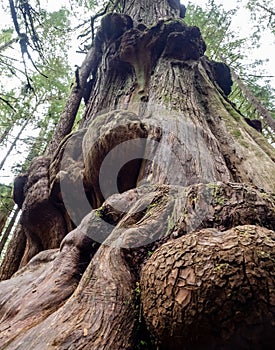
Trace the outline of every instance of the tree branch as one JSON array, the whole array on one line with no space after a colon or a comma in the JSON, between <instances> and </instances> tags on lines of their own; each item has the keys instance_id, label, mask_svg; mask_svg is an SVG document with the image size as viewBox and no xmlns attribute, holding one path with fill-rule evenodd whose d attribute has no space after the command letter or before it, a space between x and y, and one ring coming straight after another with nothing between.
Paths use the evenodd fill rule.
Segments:
<instances>
[{"instance_id":1,"label":"tree branch","mask_svg":"<svg viewBox=\"0 0 275 350\"><path fill-rule=\"evenodd\" d=\"M6 43L1 46L0 47L0 52L11 46L11 45L19 40L18 38L13 38L15 39L12 39Z\"/></svg>"},{"instance_id":2,"label":"tree branch","mask_svg":"<svg viewBox=\"0 0 275 350\"><path fill-rule=\"evenodd\" d=\"M78 78L77 85L72 88L70 95L67 100L64 108L54 132L51 140L47 148L46 153L48 155L52 155L63 138L71 132L84 92L85 87L89 76L92 70L98 63L99 55L95 47L92 46L85 58L81 67L77 69L77 76Z\"/></svg>"},{"instance_id":3,"label":"tree branch","mask_svg":"<svg viewBox=\"0 0 275 350\"><path fill-rule=\"evenodd\" d=\"M262 5L259 3L254 4L267 12L273 16L275 15L275 12L272 10L268 8L263 5Z\"/></svg>"}]
</instances>

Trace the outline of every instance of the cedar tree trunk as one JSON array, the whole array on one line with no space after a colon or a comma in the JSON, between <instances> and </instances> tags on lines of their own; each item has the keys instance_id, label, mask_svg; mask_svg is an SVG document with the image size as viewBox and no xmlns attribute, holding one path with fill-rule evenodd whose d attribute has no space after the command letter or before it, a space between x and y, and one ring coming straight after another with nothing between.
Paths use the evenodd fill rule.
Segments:
<instances>
[{"instance_id":1,"label":"cedar tree trunk","mask_svg":"<svg viewBox=\"0 0 275 350\"><path fill-rule=\"evenodd\" d=\"M183 19L185 10L178 0L117 1L116 12L104 15L90 54L93 64L85 89L86 110L79 130L63 138L52 152L34 160L21 185L16 186L15 195L22 206L21 222L27 241L20 269L10 278L0 283L0 349L67 349L119 350L124 349L273 349L275 338L275 285L274 281L275 237L275 201L273 196L275 180L274 151L261 134L249 126L227 98L232 84L229 68L222 63L211 62L204 54L206 48L198 28L186 26Z\"/></svg>"}]
</instances>

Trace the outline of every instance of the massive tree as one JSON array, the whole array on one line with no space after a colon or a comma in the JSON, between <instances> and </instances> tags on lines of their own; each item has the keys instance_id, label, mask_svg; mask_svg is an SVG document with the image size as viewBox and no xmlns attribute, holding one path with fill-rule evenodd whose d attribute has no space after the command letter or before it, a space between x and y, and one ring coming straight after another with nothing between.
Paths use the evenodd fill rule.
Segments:
<instances>
[{"instance_id":1,"label":"massive tree","mask_svg":"<svg viewBox=\"0 0 275 350\"><path fill-rule=\"evenodd\" d=\"M227 98L232 83L229 69L225 64L211 61L204 55L206 48L198 27L188 27L183 20L185 9L177 0L141 0L137 1L117 1L112 12L105 15L84 63L78 70L75 83L46 154L35 159L27 172L15 181L14 194L22 213L19 231L11 244L1 268L0 308L0 349L213 349L272 349L275 338L274 323L274 239L274 199L275 157L273 149L261 134L248 124ZM69 134L80 100L85 95L86 107L79 130ZM12 269L11 252L16 252L16 269ZM23 249L15 250L22 237L26 237Z\"/></svg>"}]
</instances>

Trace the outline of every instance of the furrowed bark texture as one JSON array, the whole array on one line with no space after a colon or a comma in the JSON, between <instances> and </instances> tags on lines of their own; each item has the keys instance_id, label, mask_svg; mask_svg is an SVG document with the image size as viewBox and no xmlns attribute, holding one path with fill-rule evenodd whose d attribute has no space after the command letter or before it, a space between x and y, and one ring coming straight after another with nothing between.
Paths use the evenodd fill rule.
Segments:
<instances>
[{"instance_id":1,"label":"furrowed bark texture","mask_svg":"<svg viewBox=\"0 0 275 350\"><path fill-rule=\"evenodd\" d=\"M0 212L0 237L2 236L2 232L4 228L9 215L9 214L4 213Z\"/></svg>"},{"instance_id":2,"label":"furrowed bark texture","mask_svg":"<svg viewBox=\"0 0 275 350\"><path fill-rule=\"evenodd\" d=\"M142 301L145 318L149 326L161 341L161 349L257 349L269 349L274 338L273 332L274 312L274 262L274 232L256 226L244 225L222 232L212 228L199 231L166 244L157 250L143 269L141 278L142 292Z\"/></svg>"},{"instance_id":3,"label":"furrowed bark texture","mask_svg":"<svg viewBox=\"0 0 275 350\"><path fill-rule=\"evenodd\" d=\"M274 190L275 178L274 151L261 134L249 126L227 99L232 83L228 67L221 63L211 62L204 54L206 48L198 28L186 26L183 21L184 9L177 0L142 0L121 2L126 13L106 14L92 46L95 56L88 58L91 75L87 80L86 108L79 131L51 143L59 146L51 154L35 159L27 173L17 187L17 202L22 208L21 224L28 240L19 271L11 278L0 283L0 349L113 349L139 349L142 344L148 349L273 349L274 340L274 247L275 209ZM93 57L97 57L96 64L90 67Z\"/></svg>"}]
</instances>

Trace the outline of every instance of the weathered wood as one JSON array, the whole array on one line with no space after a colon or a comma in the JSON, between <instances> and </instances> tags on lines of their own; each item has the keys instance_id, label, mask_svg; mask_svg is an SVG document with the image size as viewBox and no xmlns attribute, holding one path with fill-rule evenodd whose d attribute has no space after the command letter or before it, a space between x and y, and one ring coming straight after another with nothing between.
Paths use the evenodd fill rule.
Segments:
<instances>
[{"instance_id":1,"label":"weathered wood","mask_svg":"<svg viewBox=\"0 0 275 350\"><path fill-rule=\"evenodd\" d=\"M272 324L274 319L275 307L274 301L275 293L274 267L275 247L275 232L256 226L244 225L222 232L215 229L207 229L190 234L165 244L154 253L142 270L141 285L142 305L146 322L149 327L160 342L160 349L210 349L270 349L275 337Z\"/></svg>"},{"instance_id":2,"label":"weathered wood","mask_svg":"<svg viewBox=\"0 0 275 350\"><path fill-rule=\"evenodd\" d=\"M173 274L173 270L158 251L150 257L153 251L160 247L160 253L166 249L165 242L175 250L172 256L181 256L188 253L192 246L189 241L199 241L205 249L204 253L212 264L222 264L222 253L218 262L209 255L209 249L214 245L209 237L217 232L221 232L217 237L219 248L224 238L229 246L232 242L232 251L223 246L227 256L235 256L236 234L232 240L226 230L245 223L261 226L274 227L274 198L253 188L234 183L226 185L220 184L195 185L188 188L167 186L151 187L146 186L110 197L100 210L95 210L86 216L79 227L66 236L59 251L43 251L11 279L1 284L0 301L2 305L0 346L10 350L28 346L29 349L47 349L56 347L60 349L132 349L135 341L133 330L138 318L138 306L135 294L136 284L141 266L147 260L140 286L143 291L141 295L149 306L155 299L147 297L146 285L155 282L151 275L146 279L146 269L155 268L155 256L161 255L167 273ZM243 233L244 245L248 254L254 254L249 245L257 244L257 251L268 253L256 238L252 244L251 236L255 230L247 227L249 238ZM270 265L261 265L261 270L255 270L254 275L260 285L262 273L269 273ZM129 207L128 214L121 215L117 209L123 200ZM198 261L197 268L206 266L195 251L191 262ZM239 284L244 280L239 278L237 268L230 274ZM274 252L270 251L270 259L264 254L261 259L271 262ZM100 246L95 242L105 236L106 241ZM226 315L228 322L235 322L235 316ZM177 247L177 241L187 245L188 249ZM270 250L273 244L267 237L265 241ZM198 233L198 230L209 227L213 228ZM258 232L271 232L264 229ZM176 302L172 297L169 303ZM161 334L152 329L157 336ZM158 294L152 291L155 298ZM14 289L15 284L17 289L15 294ZM270 289L269 296L273 295ZM90 260L89 266L85 269Z\"/></svg>"}]
</instances>

